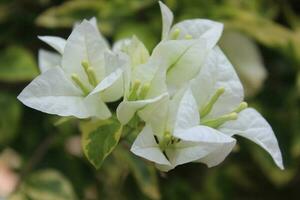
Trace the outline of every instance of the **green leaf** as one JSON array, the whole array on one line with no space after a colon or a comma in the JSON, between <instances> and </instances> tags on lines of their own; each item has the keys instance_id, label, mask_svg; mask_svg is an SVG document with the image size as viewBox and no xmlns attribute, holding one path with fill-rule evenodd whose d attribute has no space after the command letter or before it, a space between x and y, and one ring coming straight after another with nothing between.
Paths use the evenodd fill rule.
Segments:
<instances>
[{"instance_id":1,"label":"green leaf","mask_svg":"<svg viewBox=\"0 0 300 200\"><path fill-rule=\"evenodd\" d=\"M296 85L299 98L300 96L300 72L298 72L297 76Z\"/></svg>"},{"instance_id":2,"label":"green leaf","mask_svg":"<svg viewBox=\"0 0 300 200\"><path fill-rule=\"evenodd\" d=\"M138 37L145 45L147 48L148 49L153 49L157 43L158 42L156 37L151 28L153 26L146 25L142 23L136 22L123 22L118 28L118 30L115 35L115 41L120 40L118 39L130 38L134 35Z\"/></svg>"},{"instance_id":3,"label":"green leaf","mask_svg":"<svg viewBox=\"0 0 300 200\"><path fill-rule=\"evenodd\" d=\"M72 27L75 22L81 20L85 18L97 17L99 14L99 10L101 9L102 5L103 4L98 1L94 0L89 0L91 1L69 1L61 5L56 7L52 7L43 13L37 18L36 23L41 26L50 28L59 27Z\"/></svg>"},{"instance_id":4,"label":"green leaf","mask_svg":"<svg viewBox=\"0 0 300 200\"><path fill-rule=\"evenodd\" d=\"M18 132L19 125L21 114L21 108L20 104L14 96L6 93L0 93L0 106L1 110L0 121L0 145L9 143L9 142L15 138Z\"/></svg>"},{"instance_id":5,"label":"green leaf","mask_svg":"<svg viewBox=\"0 0 300 200\"><path fill-rule=\"evenodd\" d=\"M110 118L112 119L104 120L84 122L80 126L82 133L82 143L83 151L88 160L93 164L96 169L99 169L102 163L107 156L111 153L118 143L121 136L122 131L122 127L118 120L114 118Z\"/></svg>"},{"instance_id":6,"label":"green leaf","mask_svg":"<svg viewBox=\"0 0 300 200\"><path fill-rule=\"evenodd\" d=\"M245 11L233 9L224 9L223 13L227 20L225 20L225 27L243 32L256 40L260 43L270 48L277 49L284 53L287 56L291 57L300 63L300 39L296 33L285 27L279 24L268 19L253 13Z\"/></svg>"},{"instance_id":7,"label":"green leaf","mask_svg":"<svg viewBox=\"0 0 300 200\"><path fill-rule=\"evenodd\" d=\"M0 81L9 82L16 82L32 80L34 77L38 75L38 72L34 57L33 56L29 51L24 48L16 46L12 46L2 51L0 55Z\"/></svg>"},{"instance_id":8,"label":"green leaf","mask_svg":"<svg viewBox=\"0 0 300 200\"><path fill-rule=\"evenodd\" d=\"M50 8L44 12L37 18L36 23L40 26L49 28L64 27L72 27L74 23L80 21L85 18L87 19L92 17L96 17L100 20L101 24L100 28L102 33L106 35L111 34L114 30L118 29L118 24L124 24L121 22L125 19L124 17L132 16L138 11L147 7L148 7L156 2L152 0L142 0L144 1L136 0L127 1L113 0L108 1L90 0L89 1L83 0L78 0L76 1L68 1L58 6ZM118 10L116 13L116 7Z\"/></svg>"},{"instance_id":9,"label":"green leaf","mask_svg":"<svg viewBox=\"0 0 300 200\"><path fill-rule=\"evenodd\" d=\"M46 169L48 170L44 170L36 172L30 176L25 181L21 186L19 190L8 199L12 200L24 199L37 200L73 200L77 199L71 184L63 175L56 171L51 169Z\"/></svg>"}]
</instances>

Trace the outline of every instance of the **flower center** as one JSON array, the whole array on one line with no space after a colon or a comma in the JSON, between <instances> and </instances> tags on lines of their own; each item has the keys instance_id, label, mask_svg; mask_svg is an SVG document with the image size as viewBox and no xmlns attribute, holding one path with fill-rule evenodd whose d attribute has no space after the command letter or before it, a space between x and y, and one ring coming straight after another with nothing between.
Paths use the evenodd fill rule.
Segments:
<instances>
[{"instance_id":1,"label":"flower center","mask_svg":"<svg viewBox=\"0 0 300 200\"><path fill-rule=\"evenodd\" d=\"M210 119L205 119L206 116L210 113L213 108L213 107L220 97L225 91L226 90L222 87L220 88L219 88L211 98L207 104L199 111L201 119L205 118L203 119L205 120L201 120L201 125L203 125L208 126L213 128L217 128L222 125L226 122L228 121L235 120L238 118L238 113L240 112L248 107L248 104L245 102L240 103L238 107L236 107L233 111L229 113L216 118Z\"/></svg>"},{"instance_id":2,"label":"flower center","mask_svg":"<svg viewBox=\"0 0 300 200\"><path fill-rule=\"evenodd\" d=\"M94 87L96 87L98 83L97 79L96 74L93 67L92 68L87 60L83 60L81 64L88 79L89 84ZM90 92L89 88L86 86L76 73L75 73L71 75L71 78L75 84L79 87L85 96L89 94Z\"/></svg>"},{"instance_id":3,"label":"flower center","mask_svg":"<svg viewBox=\"0 0 300 200\"><path fill-rule=\"evenodd\" d=\"M166 131L163 136L162 138L158 139L158 137L156 136L154 136L157 144L159 144L159 146L162 151L164 151L169 147L172 145L173 145L181 141L179 138L174 138L176 137L172 136L170 132Z\"/></svg>"},{"instance_id":4,"label":"flower center","mask_svg":"<svg viewBox=\"0 0 300 200\"><path fill-rule=\"evenodd\" d=\"M145 99L148 92L150 88L150 84L148 83L141 84L141 81L139 80L135 80L131 85L130 94L129 92L128 100L131 101L140 100Z\"/></svg>"}]
</instances>

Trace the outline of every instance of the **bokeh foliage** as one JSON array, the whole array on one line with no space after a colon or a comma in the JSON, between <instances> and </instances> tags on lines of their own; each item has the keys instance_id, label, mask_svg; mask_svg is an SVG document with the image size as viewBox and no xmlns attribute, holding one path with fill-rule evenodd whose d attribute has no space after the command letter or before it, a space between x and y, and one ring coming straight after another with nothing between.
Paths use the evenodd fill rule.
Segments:
<instances>
[{"instance_id":1,"label":"bokeh foliage","mask_svg":"<svg viewBox=\"0 0 300 200\"><path fill-rule=\"evenodd\" d=\"M101 169L95 170L82 155L72 155L65 146L68 140L79 135L80 130L76 119L69 119L55 125L58 118L24 107L16 100L16 96L26 84L38 74L36 54L39 47L47 48L37 39L37 35L56 35L66 37L70 32L73 24L84 18L97 17L100 29L110 42L135 34L151 49L160 40L161 22L157 1L151 0L52 0L1 0L0 5L0 145L1 150L11 148L20 155L21 165L13 168L20 176L20 182L11 199L51 200L56 199L255 199L298 199L300 180L300 22L300 4L295 0L166 0L165 3L174 11L176 21L188 18L207 18L223 22L225 26L225 31L237 31L252 39L259 45L268 76L260 91L254 96L248 98L247 101L261 112L271 124L277 136L283 154L286 170L280 171L272 162L269 156L261 149L250 142L240 138L238 148L220 165L211 169L197 163L181 166L166 174L160 173L148 162L136 157L129 152L130 145L121 139L118 147L102 164ZM100 166L101 159L95 164ZM83 138L92 137L83 134Z\"/></svg>"}]
</instances>

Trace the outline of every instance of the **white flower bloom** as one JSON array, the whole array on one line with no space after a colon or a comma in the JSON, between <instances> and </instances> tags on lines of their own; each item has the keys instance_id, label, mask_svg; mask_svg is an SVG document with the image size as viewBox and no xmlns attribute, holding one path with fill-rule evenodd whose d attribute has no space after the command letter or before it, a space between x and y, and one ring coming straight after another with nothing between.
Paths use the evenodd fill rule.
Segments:
<instances>
[{"instance_id":1,"label":"white flower bloom","mask_svg":"<svg viewBox=\"0 0 300 200\"><path fill-rule=\"evenodd\" d=\"M232 66L220 49L216 46L208 57L206 63L203 67L198 75L192 82L192 90L196 100L201 119L199 124L213 128L229 136L238 135L245 137L256 143L266 150L272 157L279 168L283 169L282 158L280 150L275 136L271 127L266 121L258 112L251 108L247 108L247 104L243 100L243 88ZM221 148L216 150L204 158L198 161L206 163L209 166L214 166L220 163L228 153Z\"/></svg>"},{"instance_id":2,"label":"white flower bloom","mask_svg":"<svg viewBox=\"0 0 300 200\"><path fill-rule=\"evenodd\" d=\"M171 64L166 66L167 68L167 83L169 91L172 94L179 88L197 75L203 64L209 52L216 44L220 38L223 30L223 24L214 21L203 19L199 19L185 20L176 24L172 28L173 18L173 14L168 7L161 2L159 2L162 16L162 41L157 48L162 50L157 51L159 56L162 58L171 58ZM176 56L178 52L180 56Z\"/></svg>"},{"instance_id":3,"label":"white flower bloom","mask_svg":"<svg viewBox=\"0 0 300 200\"><path fill-rule=\"evenodd\" d=\"M67 41L63 38L54 36L39 36L38 38L50 46L58 52L58 53L45 50L41 49L38 53L38 61L41 74L42 73L43 73L52 67L61 66L62 54L63 56L65 46ZM87 21L92 25L93 25L98 33L102 38L103 41L105 41L107 47L108 45L105 39L98 30L97 21L95 17L94 17ZM75 23L74 28L79 25L81 24L79 23Z\"/></svg>"},{"instance_id":4,"label":"white flower bloom","mask_svg":"<svg viewBox=\"0 0 300 200\"><path fill-rule=\"evenodd\" d=\"M156 166L163 171L167 171L179 165L189 162L196 161L205 157L216 149L223 149L224 151L229 153L235 144L235 139L228 136L212 128L200 125L199 124L200 120L196 102L190 89L187 89L184 93L180 90L171 101L168 96L164 97L163 100L152 105L141 111L140 115L146 120L147 124L138 136L132 146L131 151L137 155L145 158L156 163Z\"/></svg>"},{"instance_id":5,"label":"white flower bloom","mask_svg":"<svg viewBox=\"0 0 300 200\"><path fill-rule=\"evenodd\" d=\"M74 116L79 118L96 117L103 119L109 118L111 114L105 103L119 99L123 94L123 86L122 67L128 63L127 58L121 53L114 53L110 52L106 42L94 25L89 22L84 20L80 25L76 26L65 43L60 39L52 37L41 38L49 43L62 54L61 66L53 67L47 70L31 82L21 93L17 98L29 107L48 113L63 116Z\"/></svg>"},{"instance_id":6,"label":"white flower bloom","mask_svg":"<svg viewBox=\"0 0 300 200\"><path fill-rule=\"evenodd\" d=\"M126 124L134 115L138 110L143 109L148 105L161 100L167 91L172 95L180 88L197 75L203 64L207 55L212 47L216 44L222 32L223 26L219 23L211 21L198 19L194 20L186 21L177 24L171 29L173 18L173 14L164 4L160 2L161 12L162 10L163 28L162 34L164 40L158 44L153 51L150 57L144 46L140 42L133 38L131 41L125 40L116 45L116 49L126 46L127 52L131 59L132 67L127 74L128 79L127 88L125 89L124 100L119 106L117 110L117 115L122 124ZM176 37L174 37L175 28L178 33ZM143 93L142 98L140 93ZM179 28L182 32L178 31Z\"/></svg>"},{"instance_id":7,"label":"white flower bloom","mask_svg":"<svg viewBox=\"0 0 300 200\"><path fill-rule=\"evenodd\" d=\"M201 39L193 40L176 40L164 41L157 45L157 46L153 51L150 57L149 57L148 53L142 44L135 44L139 42L134 37L131 43L126 45L127 53L131 59L132 67L127 69L125 80L129 80L125 83L125 87L124 101L119 106L117 110L117 115L121 123L125 124L133 117L137 110L143 109L146 106L161 100L163 96L165 96L168 91L167 85L169 86L169 90L173 93L199 72L200 68L204 61L207 51L205 48L205 41ZM137 53L136 49L145 53Z\"/></svg>"},{"instance_id":8,"label":"white flower bloom","mask_svg":"<svg viewBox=\"0 0 300 200\"><path fill-rule=\"evenodd\" d=\"M282 158L280 150L275 136L270 126L262 116L258 112L251 108L247 108L247 104L243 100L243 89L239 79L230 63L219 48L215 47L211 52L208 57L205 64L195 79L191 81L192 93L188 89L181 99L180 91L170 100L166 97L161 101L155 103L140 111L139 116L146 121L147 125L138 136L132 147L132 152L156 163L160 170L167 171L183 163L194 161L205 163L208 167L212 167L222 162L231 151L235 144L235 140L227 138L236 134L247 138L256 143L266 150L272 157L279 168L283 169Z\"/></svg>"},{"instance_id":9,"label":"white flower bloom","mask_svg":"<svg viewBox=\"0 0 300 200\"><path fill-rule=\"evenodd\" d=\"M124 71L124 99L119 105L117 109L117 116L119 120L122 124L128 123L138 110L145 108L148 105L161 100L166 94L165 77L165 70L159 67L158 61L151 58L149 58L149 54L143 43L139 41L135 36L130 40L123 40L116 43L113 49L116 50L120 50L126 53L130 59L131 65L127 67Z\"/></svg>"},{"instance_id":10,"label":"white flower bloom","mask_svg":"<svg viewBox=\"0 0 300 200\"><path fill-rule=\"evenodd\" d=\"M172 40L176 39L180 40L185 39L197 39L201 38L205 40L208 48L213 48L216 44L220 38L223 30L223 24L215 21L204 19L197 19L185 20L176 24L172 28L173 18L173 14L167 6L161 2L159 2L160 7L162 15L163 26L162 33L162 40Z\"/></svg>"},{"instance_id":11,"label":"white flower bloom","mask_svg":"<svg viewBox=\"0 0 300 200\"><path fill-rule=\"evenodd\" d=\"M134 36L130 39L126 38L115 42L112 48L114 52L116 52L121 51L125 53L129 56L131 63L131 70L134 70L138 65L146 63L148 61L149 57L150 56L148 51L144 44L135 36Z\"/></svg>"}]
</instances>

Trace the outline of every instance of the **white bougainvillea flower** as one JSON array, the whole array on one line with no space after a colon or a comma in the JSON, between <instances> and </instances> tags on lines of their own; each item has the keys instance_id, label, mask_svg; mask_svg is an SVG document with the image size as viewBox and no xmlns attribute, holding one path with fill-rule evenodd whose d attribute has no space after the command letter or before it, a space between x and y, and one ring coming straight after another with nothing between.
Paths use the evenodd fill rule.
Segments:
<instances>
[{"instance_id":1,"label":"white bougainvillea flower","mask_svg":"<svg viewBox=\"0 0 300 200\"><path fill-rule=\"evenodd\" d=\"M134 115L138 110L142 109L149 104L151 104L161 100L168 90L167 86L168 84L169 90L173 93L180 87L195 76L199 71L202 64L204 63L205 57L208 51L205 47L205 42L203 39L179 40L162 41L153 51L150 57L148 52L145 48L144 45L135 38L130 41L124 41L123 49L125 47L127 55L129 55L132 64L125 74L127 82L125 84L125 88L124 101L119 106L117 110L118 119L125 125Z\"/></svg>"},{"instance_id":2,"label":"white bougainvillea flower","mask_svg":"<svg viewBox=\"0 0 300 200\"><path fill-rule=\"evenodd\" d=\"M39 36L38 38L50 46L57 51L57 53L41 49L38 53L38 61L41 74L42 73L46 71L52 67L61 66L62 54L63 56L65 46L67 41L63 38L55 36ZM106 42L106 46L108 46L108 45L104 37L103 38L101 34L99 31L97 24L97 19L94 17L87 21L92 25L93 25L98 33L102 38L102 40ZM74 28L80 24L81 23L75 23Z\"/></svg>"},{"instance_id":3,"label":"white bougainvillea flower","mask_svg":"<svg viewBox=\"0 0 300 200\"><path fill-rule=\"evenodd\" d=\"M157 51L161 58L170 57L176 58L171 65L167 65L167 83L169 91L171 94L179 88L197 75L203 64L208 53L217 43L223 31L223 24L209 20L203 19L199 19L185 20L176 24L172 28L173 18L173 14L168 7L161 2L159 2L162 15L162 41L157 48L162 50ZM177 50L180 56L178 58L176 52Z\"/></svg>"},{"instance_id":4,"label":"white bougainvillea flower","mask_svg":"<svg viewBox=\"0 0 300 200\"><path fill-rule=\"evenodd\" d=\"M137 111L144 108L148 105L160 100L166 95L165 76L165 70L161 68L156 64L156 60L150 59L148 50L145 48L144 44L135 37L132 37L132 39L128 39L122 40L116 43L113 48L114 51L121 51L127 54L129 58L131 64L125 69L123 74L124 84L124 96L123 101L119 105L117 109L117 116L119 120L122 124L126 124L130 121Z\"/></svg>"},{"instance_id":5,"label":"white bougainvillea flower","mask_svg":"<svg viewBox=\"0 0 300 200\"><path fill-rule=\"evenodd\" d=\"M131 151L135 154L156 163L156 165L160 170L165 171L172 169L178 165L198 160L204 158L209 154L217 149L223 149L224 152L230 152L235 144L235 139L228 136L210 127L199 125L200 120L196 102L190 89L179 91L171 101L168 96L164 97L162 101L153 104L142 111L140 111L140 115L146 120L146 125L142 131L137 137L132 146Z\"/></svg>"},{"instance_id":6,"label":"white bougainvillea flower","mask_svg":"<svg viewBox=\"0 0 300 200\"><path fill-rule=\"evenodd\" d=\"M61 40L56 38L44 39L62 54L61 66L53 67L47 70L31 82L21 93L18 97L19 100L29 107L48 113L63 116L74 116L79 118L96 117L103 119L109 118L111 114L105 103L119 99L123 93L123 86L122 67L128 63L126 57L121 53L114 53L110 52L106 42L100 34L97 28L88 21L84 20L80 25L76 26L63 46Z\"/></svg>"},{"instance_id":7,"label":"white bougainvillea flower","mask_svg":"<svg viewBox=\"0 0 300 200\"><path fill-rule=\"evenodd\" d=\"M218 47L216 47L209 55L205 64L196 78L191 82L193 94L197 102L198 107L197 108L200 114L200 125L210 127L230 136L239 135L252 141L264 148L272 157L279 168L283 169L282 156L275 136L271 127L261 115L255 110L251 108L247 108L247 104L243 100L243 89L239 79L229 61ZM198 161L205 163L209 166L214 166L220 163L229 153L220 148Z\"/></svg>"},{"instance_id":8,"label":"white bougainvillea flower","mask_svg":"<svg viewBox=\"0 0 300 200\"><path fill-rule=\"evenodd\" d=\"M148 51L144 44L135 36L134 36L130 39L126 38L115 42L112 48L114 52L122 51L123 52L129 56L131 62L130 67L131 65L131 70L135 70L136 66L146 63L148 61L149 57L150 56Z\"/></svg>"},{"instance_id":9,"label":"white bougainvillea flower","mask_svg":"<svg viewBox=\"0 0 300 200\"><path fill-rule=\"evenodd\" d=\"M160 2L163 21L163 39L154 49L150 57L149 56L143 45L132 45L140 52L145 52L140 54L135 53L131 54L139 57L134 59L137 60L141 59L148 62L136 66L129 75L130 83L125 91L130 91L124 94L124 100L118 108L117 113L119 119L122 123L126 123L133 117L137 110L144 108L148 104L150 104L160 100L166 91L172 96L176 91L197 75L203 64L207 55L218 40L222 32L223 28L222 24L213 21L197 19L188 21L184 21L177 24L172 28L173 14L164 4ZM139 93L148 94L143 98L128 98L132 94ZM174 37L175 28L177 33L177 37ZM122 42L129 44L131 43L127 40ZM182 28L182 32L177 30ZM149 89L149 92L144 92Z\"/></svg>"},{"instance_id":10,"label":"white bougainvillea flower","mask_svg":"<svg viewBox=\"0 0 300 200\"><path fill-rule=\"evenodd\" d=\"M245 96L252 96L256 94L263 86L263 84L267 76L267 72L263 63L262 56L255 42L243 34L238 32L232 31L225 31L220 41L220 46L231 62L235 68L242 82L245 89Z\"/></svg>"},{"instance_id":11,"label":"white bougainvillea flower","mask_svg":"<svg viewBox=\"0 0 300 200\"><path fill-rule=\"evenodd\" d=\"M190 38L196 39L201 38L205 40L208 48L214 47L220 38L223 30L223 24L215 21L204 19L195 19L185 20L178 23L172 26L173 20L173 14L171 10L167 6L161 2L159 2L160 7L162 16L162 22L163 27L162 32L162 40L177 40L192 39Z\"/></svg>"}]
</instances>

